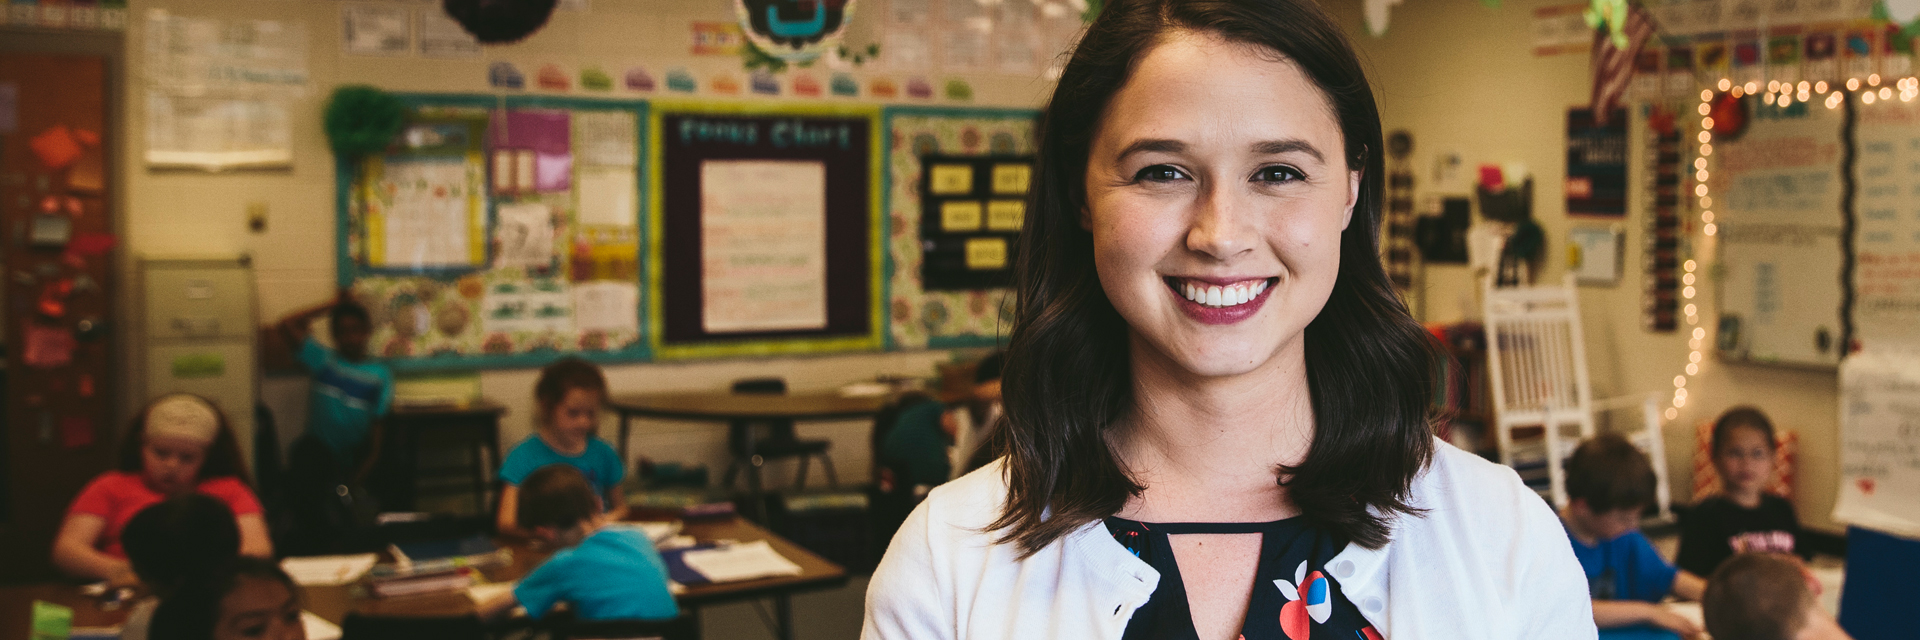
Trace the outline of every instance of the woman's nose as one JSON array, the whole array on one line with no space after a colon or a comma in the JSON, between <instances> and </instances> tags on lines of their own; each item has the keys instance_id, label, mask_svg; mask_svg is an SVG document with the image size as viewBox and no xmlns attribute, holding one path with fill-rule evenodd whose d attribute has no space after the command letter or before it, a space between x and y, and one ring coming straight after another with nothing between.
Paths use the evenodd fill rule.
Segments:
<instances>
[{"instance_id":1,"label":"woman's nose","mask_svg":"<svg viewBox=\"0 0 1920 640\"><path fill-rule=\"evenodd\" d=\"M1189 250L1209 256L1215 260L1224 261L1251 249L1257 239L1254 230L1247 217L1248 207L1242 196L1228 185L1217 183L1206 189L1194 204L1196 210L1185 241Z\"/></svg>"}]
</instances>

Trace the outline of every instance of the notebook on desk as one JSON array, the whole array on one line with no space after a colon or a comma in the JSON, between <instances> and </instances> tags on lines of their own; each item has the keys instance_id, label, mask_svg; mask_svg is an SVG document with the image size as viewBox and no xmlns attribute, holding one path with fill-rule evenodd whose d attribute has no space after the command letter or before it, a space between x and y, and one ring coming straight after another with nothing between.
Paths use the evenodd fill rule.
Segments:
<instances>
[{"instance_id":1,"label":"notebook on desk","mask_svg":"<svg viewBox=\"0 0 1920 640\"><path fill-rule=\"evenodd\" d=\"M773 549L766 540L728 545L701 544L686 548L663 551L662 556L667 564L670 578L676 582L689 585L734 582L770 577L800 575L803 569Z\"/></svg>"}]
</instances>

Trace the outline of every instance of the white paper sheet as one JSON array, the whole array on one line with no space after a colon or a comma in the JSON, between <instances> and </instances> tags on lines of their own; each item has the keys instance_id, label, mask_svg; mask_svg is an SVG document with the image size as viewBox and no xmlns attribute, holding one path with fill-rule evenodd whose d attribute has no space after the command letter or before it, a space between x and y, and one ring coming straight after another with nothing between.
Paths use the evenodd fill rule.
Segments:
<instances>
[{"instance_id":1,"label":"white paper sheet","mask_svg":"<svg viewBox=\"0 0 1920 640\"><path fill-rule=\"evenodd\" d=\"M342 28L341 35L342 51L349 54L406 56L411 51L411 10L404 6L352 4L342 4L340 8Z\"/></svg>"},{"instance_id":2,"label":"white paper sheet","mask_svg":"<svg viewBox=\"0 0 1920 640\"><path fill-rule=\"evenodd\" d=\"M820 329L826 327L826 167L821 161L706 161L701 166L703 275L703 330L712 333Z\"/></svg>"},{"instance_id":3,"label":"white paper sheet","mask_svg":"<svg viewBox=\"0 0 1920 640\"><path fill-rule=\"evenodd\" d=\"M1841 479L1833 520L1901 536L1920 537L1920 353L1865 350L1844 359L1840 366Z\"/></svg>"},{"instance_id":4,"label":"white paper sheet","mask_svg":"<svg viewBox=\"0 0 1920 640\"><path fill-rule=\"evenodd\" d=\"M549 267L554 259L554 227L551 208L544 203L499 204L495 210L496 266Z\"/></svg>"},{"instance_id":5,"label":"white paper sheet","mask_svg":"<svg viewBox=\"0 0 1920 640\"><path fill-rule=\"evenodd\" d=\"M468 597L477 605L483 605L498 596L504 594L511 593L517 585L517 581L476 584L466 590Z\"/></svg>"},{"instance_id":6,"label":"white paper sheet","mask_svg":"<svg viewBox=\"0 0 1920 640\"><path fill-rule=\"evenodd\" d=\"M419 49L422 56L437 58L478 58L482 52L481 46L475 38L437 6L423 8L421 16Z\"/></svg>"},{"instance_id":7,"label":"white paper sheet","mask_svg":"<svg viewBox=\"0 0 1920 640\"><path fill-rule=\"evenodd\" d=\"M573 285L575 323L578 330L638 331L638 288L633 282L587 282Z\"/></svg>"},{"instance_id":8,"label":"white paper sheet","mask_svg":"<svg viewBox=\"0 0 1920 640\"><path fill-rule=\"evenodd\" d=\"M570 120L573 137L573 148L578 164L614 167L627 167L630 174L637 161L637 118L633 113L622 111L574 111Z\"/></svg>"},{"instance_id":9,"label":"white paper sheet","mask_svg":"<svg viewBox=\"0 0 1920 640\"><path fill-rule=\"evenodd\" d=\"M636 202L637 196L637 177L632 167L585 167L578 173L578 214L580 223L584 225L601 225L633 227L638 225Z\"/></svg>"},{"instance_id":10,"label":"white paper sheet","mask_svg":"<svg viewBox=\"0 0 1920 640\"><path fill-rule=\"evenodd\" d=\"M302 610L302 622L306 640L339 640L344 636L341 627L309 611Z\"/></svg>"},{"instance_id":11,"label":"white paper sheet","mask_svg":"<svg viewBox=\"0 0 1920 640\"><path fill-rule=\"evenodd\" d=\"M483 298L482 329L486 333L524 331L537 333L551 331L564 335L574 332L571 295L565 284L549 281L530 284L496 284L491 286Z\"/></svg>"},{"instance_id":12,"label":"white paper sheet","mask_svg":"<svg viewBox=\"0 0 1920 640\"><path fill-rule=\"evenodd\" d=\"M773 576L802 574L801 568L771 548L766 540L705 550L684 552L683 559L687 566L715 583L733 582Z\"/></svg>"},{"instance_id":13,"label":"white paper sheet","mask_svg":"<svg viewBox=\"0 0 1920 640\"><path fill-rule=\"evenodd\" d=\"M305 586L328 586L348 584L357 580L373 567L377 559L376 554L364 554L316 556L308 557L290 557L283 560L280 566L299 584Z\"/></svg>"},{"instance_id":14,"label":"white paper sheet","mask_svg":"<svg viewBox=\"0 0 1920 640\"><path fill-rule=\"evenodd\" d=\"M397 161L387 163L379 188L393 193L393 204L385 212L384 265L416 267L465 266L473 264L469 233L473 203L472 194L467 193L467 166L461 161Z\"/></svg>"}]
</instances>

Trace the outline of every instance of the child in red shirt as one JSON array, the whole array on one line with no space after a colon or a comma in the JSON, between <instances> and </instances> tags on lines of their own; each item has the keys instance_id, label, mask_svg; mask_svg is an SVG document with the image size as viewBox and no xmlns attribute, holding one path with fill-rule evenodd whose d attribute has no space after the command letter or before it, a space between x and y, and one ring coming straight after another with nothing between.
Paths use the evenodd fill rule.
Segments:
<instances>
[{"instance_id":1,"label":"child in red shirt","mask_svg":"<svg viewBox=\"0 0 1920 640\"><path fill-rule=\"evenodd\" d=\"M272 548L260 503L248 484L235 437L217 408L203 398L189 394L170 394L153 401L132 425L122 445L118 469L104 473L83 488L70 507L55 541L52 558L55 565L77 577L106 580L119 586L138 583L119 540L122 529L141 510L179 493L196 492L218 498L234 512L241 537L241 554L271 558Z\"/></svg>"}]
</instances>

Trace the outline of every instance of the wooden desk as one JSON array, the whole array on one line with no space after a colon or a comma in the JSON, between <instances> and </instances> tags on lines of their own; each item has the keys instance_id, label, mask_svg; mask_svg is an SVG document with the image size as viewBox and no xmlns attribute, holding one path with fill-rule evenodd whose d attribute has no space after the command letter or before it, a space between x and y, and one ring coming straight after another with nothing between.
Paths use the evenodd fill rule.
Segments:
<instances>
[{"instance_id":1,"label":"wooden desk","mask_svg":"<svg viewBox=\"0 0 1920 640\"><path fill-rule=\"evenodd\" d=\"M382 508L391 511L415 510L420 470L419 460L421 435L430 432L452 432L460 439L480 444L479 448L468 448L476 513L490 513L493 507L492 480L502 461L500 450L499 423L506 407L484 400L479 400L463 406L426 406L422 407L394 406L386 422L387 463L392 465L393 472L380 489L380 497L387 502Z\"/></svg>"},{"instance_id":2,"label":"wooden desk","mask_svg":"<svg viewBox=\"0 0 1920 640\"><path fill-rule=\"evenodd\" d=\"M802 574L720 584L689 585L675 600L696 617L700 607L769 597L775 600L777 637L786 640L792 637L790 595L844 586L848 580L845 569L738 517L719 520L687 522L682 533L701 541L732 540L743 542L766 540L779 553L802 568ZM359 585L306 587L303 607L330 621L340 624L349 612L382 617L425 617L470 615L476 608L464 591L389 598L372 598ZM129 601L116 610L103 610L96 599L81 594L76 584L35 584L0 588L0 640L26 639L31 619L31 601L39 599L74 608L74 627L114 627L123 623L133 604ZM511 565L492 568L486 573L491 580L506 581L521 578L551 555L551 551L537 550L521 541L507 544L514 552Z\"/></svg>"}]
</instances>

